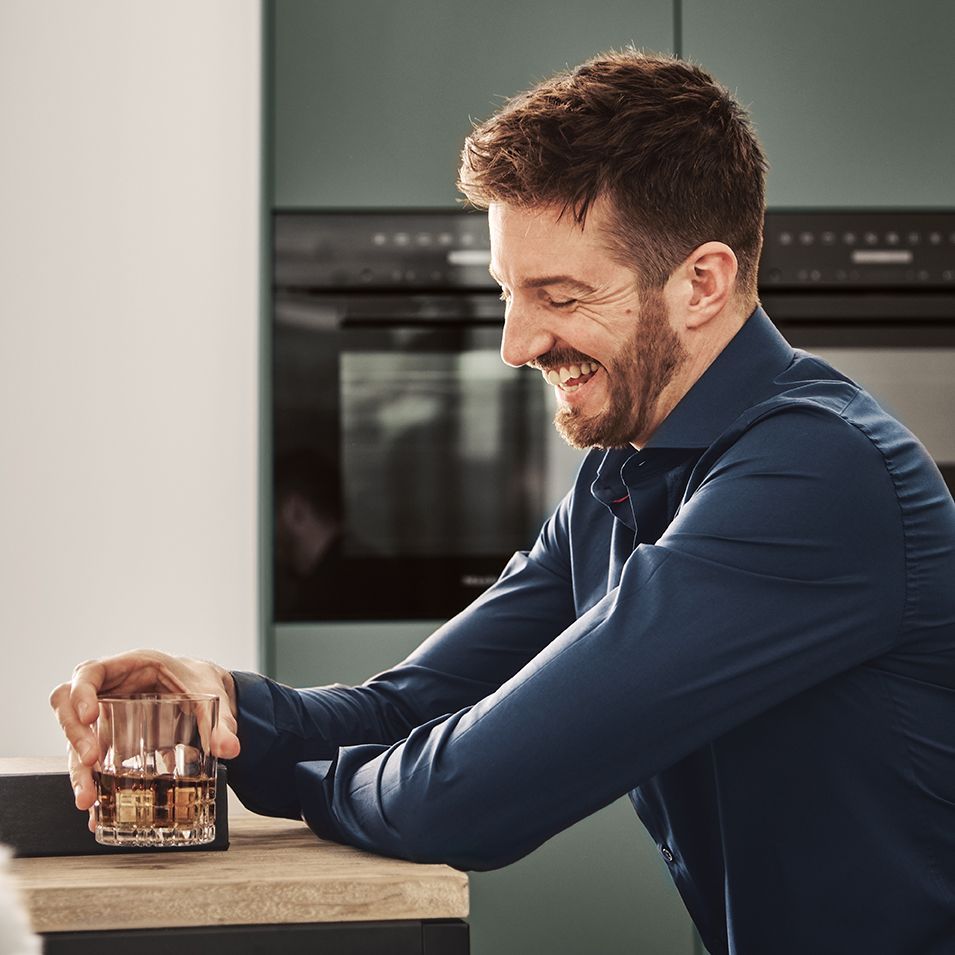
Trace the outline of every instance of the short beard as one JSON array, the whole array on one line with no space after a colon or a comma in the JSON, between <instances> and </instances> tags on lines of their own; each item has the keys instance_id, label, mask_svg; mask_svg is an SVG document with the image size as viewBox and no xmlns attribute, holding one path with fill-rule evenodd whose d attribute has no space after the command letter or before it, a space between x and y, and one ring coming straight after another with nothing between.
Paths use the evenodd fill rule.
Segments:
<instances>
[{"instance_id":1,"label":"short beard","mask_svg":"<svg viewBox=\"0 0 955 955\"><path fill-rule=\"evenodd\" d=\"M609 390L609 406L602 412L592 416L584 416L579 409L561 406L555 414L554 421L556 429L568 444L577 449L624 447L646 432L661 394L688 358L688 354L679 337L669 323L666 306L661 290L655 289L647 293L632 335L622 348L620 354L603 368Z\"/></svg>"}]
</instances>

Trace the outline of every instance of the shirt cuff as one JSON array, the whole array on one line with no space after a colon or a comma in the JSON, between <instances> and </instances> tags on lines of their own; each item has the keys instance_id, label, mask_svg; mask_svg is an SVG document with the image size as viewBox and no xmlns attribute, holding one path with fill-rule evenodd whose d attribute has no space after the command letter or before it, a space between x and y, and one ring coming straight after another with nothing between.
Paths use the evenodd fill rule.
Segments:
<instances>
[{"instance_id":1,"label":"shirt cuff","mask_svg":"<svg viewBox=\"0 0 955 955\"><path fill-rule=\"evenodd\" d=\"M240 743L240 754L229 762L229 774L246 772L266 758L277 736L273 698L266 678L258 674L240 671L232 671L237 705L237 733Z\"/></svg>"},{"instance_id":2,"label":"shirt cuff","mask_svg":"<svg viewBox=\"0 0 955 955\"><path fill-rule=\"evenodd\" d=\"M275 704L269 680L261 675L233 670L232 675L235 684L237 733L240 744L240 755L227 762L229 786L248 809L260 814L298 818L299 812L291 780L291 765L284 771L279 735L275 717Z\"/></svg>"}]
</instances>

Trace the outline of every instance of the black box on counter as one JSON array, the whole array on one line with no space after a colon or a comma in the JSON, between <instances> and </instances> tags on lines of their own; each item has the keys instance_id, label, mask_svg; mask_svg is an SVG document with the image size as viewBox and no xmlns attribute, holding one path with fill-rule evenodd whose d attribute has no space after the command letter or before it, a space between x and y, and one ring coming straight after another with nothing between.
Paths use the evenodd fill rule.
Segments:
<instances>
[{"instance_id":1,"label":"black box on counter","mask_svg":"<svg viewBox=\"0 0 955 955\"><path fill-rule=\"evenodd\" d=\"M41 759L1 758L0 763L0 842L11 847L15 856L22 857L157 852L161 853L226 850L229 845L227 775L225 766L218 764L216 783L216 833L214 841L204 845L140 847L110 846L99 844L88 828L88 814L75 808L74 797L64 759L58 758Z\"/></svg>"}]
</instances>

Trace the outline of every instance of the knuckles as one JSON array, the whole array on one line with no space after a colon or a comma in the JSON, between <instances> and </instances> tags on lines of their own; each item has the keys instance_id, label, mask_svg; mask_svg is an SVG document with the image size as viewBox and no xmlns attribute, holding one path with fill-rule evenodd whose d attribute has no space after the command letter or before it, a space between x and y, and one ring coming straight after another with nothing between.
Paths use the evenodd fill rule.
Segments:
<instances>
[{"instance_id":1,"label":"knuckles","mask_svg":"<svg viewBox=\"0 0 955 955\"><path fill-rule=\"evenodd\" d=\"M68 695L71 687L70 683L61 683L54 688L50 694L49 699L49 703L52 708L56 709L60 701L64 695Z\"/></svg>"}]
</instances>

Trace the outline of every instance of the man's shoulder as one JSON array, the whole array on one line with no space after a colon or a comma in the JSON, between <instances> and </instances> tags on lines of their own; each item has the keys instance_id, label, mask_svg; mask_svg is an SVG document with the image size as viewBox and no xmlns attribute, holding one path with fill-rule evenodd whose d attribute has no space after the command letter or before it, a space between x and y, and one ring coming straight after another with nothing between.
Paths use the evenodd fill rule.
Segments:
<instances>
[{"instance_id":1,"label":"man's shoulder","mask_svg":"<svg viewBox=\"0 0 955 955\"><path fill-rule=\"evenodd\" d=\"M806 377L778 383L780 388L748 408L703 452L690 483L696 486L728 462L752 461L757 469L809 475L826 483L853 487L861 495L869 494L883 502L892 497L904 512L918 507L920 502L951 499L932 457L915 435L860 385L843 377Z\"/></svg>"},{"instance_id":2,"label":"man's shoulder","mask_svg":"<svg viewBox=\"0 0 955 955\"><path fill-rule=\"evenodd\" d=\"M863 436L883 457L925 453L917 438L867 391L857 383L844 376L818 357L802 352L788 372L774 383L774 390L747 409L717 438L710 450L723 450L757 427L762 436L774 437L781 441L813 439L823 442L833 441L852 442L854 435Z\"/></svg>"}]
</instances>

